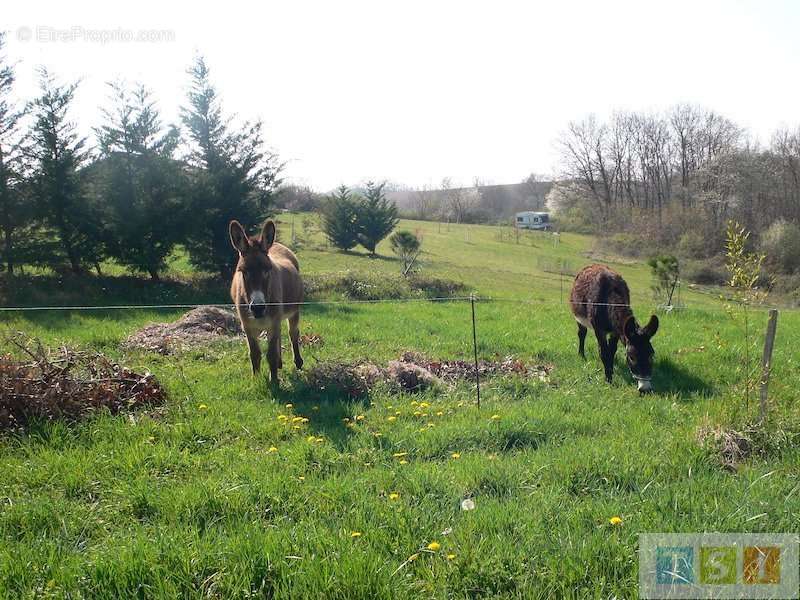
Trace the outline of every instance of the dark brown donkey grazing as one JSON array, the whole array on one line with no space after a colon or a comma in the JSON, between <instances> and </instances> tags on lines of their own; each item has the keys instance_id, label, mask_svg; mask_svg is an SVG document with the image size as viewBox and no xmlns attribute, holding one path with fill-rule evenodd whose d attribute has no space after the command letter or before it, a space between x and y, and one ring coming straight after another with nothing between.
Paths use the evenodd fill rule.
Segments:
<instances>
[{"instance_id":1,"label":"dark brown donkey grazing","mask_svg":"<svg viewBox=\"0 0 800 600\"><path fill-rule=\"evenodd\" d=\"M626 347L626 360L632 375L637 381L639 391L643 393L652 391L651 381L654 350L649 340L656 334L660 322L654 314L644 328L637 324L630 306L630 294L627 284L619 274L602 265L595 264L586 267L577 274L570 296L571 309L578 326L579 354L585 359L584 344L588 328L594 329L607 381L612 381L614 359L620 338Z\"/></svg>"},{"instance_id":2,"label":"dark brown donkey grazing","mask_svg":"<svg viewBox=\"0 0 800 600\"><path fill-rule=\"evenodd\" d=\"M304 364L300 354L299 337L300 304L303 299L303 286L299 271L299 263L293 252L275 240L276 228L272 220L265 221L259 238L249 237L240 223L234 220L228 225L232 246L240 253L231 286L231 295L248 342L253 375L260 371L261 353L258 337L262 331L269 330L267 356L272 384L278 384L277 370L282 368L281 349L281 324L284 319L288 320L295 365L299 370Z\"/></svg>"}]
</instances>

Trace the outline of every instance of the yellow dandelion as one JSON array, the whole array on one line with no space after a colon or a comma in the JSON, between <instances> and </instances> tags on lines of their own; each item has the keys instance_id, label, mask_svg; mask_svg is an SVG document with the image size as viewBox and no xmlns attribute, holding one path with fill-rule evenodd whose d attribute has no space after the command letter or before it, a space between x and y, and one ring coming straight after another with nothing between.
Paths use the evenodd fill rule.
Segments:
<instances>
[{"instance_id":1,"label":"yellow dandelion","mask_svg":"<svg viewBox=\"0 0 800 600\"><path fill-rule=\"evenodd\" d=\"M499 414L493 414L491 417L492 420L499 420L501 418Z\"/></svg>"},{"instance_id":2,"label":"yellow dandelion","mask_svg":"<svg viewBox=\"0 0 800 600\"><path fill-rule=\"evenodd\" d=\"M456 554L451 554L453 553L446 555L447 560L452 560L456 558Z\"/></svg>"},{"instance_id":3,"label":"yellow dandelion","mask_svg":"<svg viewBox=\"0 0 800 600\"><path fill-rule=\"evenodd\" d=\"M366 418L365 417L363 414L361 415L356 416L356 421L362 421Z\"/></svg>"},{"instance_id":4,"label":"yellow dandelion","mask_svg":"<svg viewBox=\"0 0 800 600\"><path fill-rule=\"evenodd\" d=\"M304 418L299 416L296 416L292 418L292 421L293 423L302 422Z\"/></svg>"},{"instance_id":5,"label":"yellow dandelion","mask_svg":"<svg viewBox=\"0 0 800 600\"><path fill-rule=\"evenodd\" d=\"M397 500L400 498L400 494L396 492L393 492L388 495L388 497L389 499L395 501L393 500Z\"/></svg>"},{"instance_id":6,"label":"yellow dandelion","mask_svg":"<svg viewBox=\"0 0 800 600\"><path fill-rule=\"evenodd\" d=\"M298 480L302 482L305 481L305 476L300 476L299 475Z\"/></svg>"},{"instance_id":7,"label":"yellow dandelion","mask_svg":"<svg viewBox=\"0 0 800 600\"><path fill-rule=\"evenodd\" d=\"M420 411L416 411L413 413L415 417L419 417L422 416L423 413Z\"/></svg>"},{"instance_id":8,"label":"yellow dandelion","mask_svg":"<svg viewBox=\"0 0 800 600\"><path fill-rule=\"evenodd\" d=\"M400 465L403 465L408 464L408 461L404 459L401 459L399 462Z\"/></svg>"},{"instance_id":9,"label":"yellow dandelion","mask_svg":"<svg viewBox=\"0 0 800 600\"><path fill-rule=\"evenodd\" d=\"M149 436L148 439L149 442L153 442L155 441L155 437L153 436Z\"/></svg>"},{"instance_id":10,"label":"yellow dandelion","mask_svg":"<svg viewBox=\"0 0 800 600\"><path fill-rule=\"evenodd\" d=\"M309 421L309 419L305 417L304 416L301 420L301 421L303 424L307 424Z\"/></svg>"},{"instance_id":11,"label":"yellow dandelion","mask_svg":"<svg viewBox=\"0 0 800 600\"><path fill-rule=\"evenodd\" d=\"M427 425L428 428L433 428L435 426L434 423L430 422Z\"/></svg>"},{"instance_id":12,"label":"yellow dandelion","mask_svg":"<svg viewBox=\"0 0 800 600\"><path fill-rule=\"evenodd\" d=\"M269 453L273 453L278 452L278 448L274 446L271 446L268 450Z\"/></svg>"},{"instance_id":13,"label":"yellow dandelion","mask_svg":"<svg viewBox=\"0 0 800 600\"><path fill-rule=\"evenodd\" d=\"M609 523L612 525L617 526L622 524L623 522L622 518L618 516L614 516L609 519Z\"/></svg>"},{"instance_id":14,"label":"yellow dandelion","mask_svg":"<svg viewBox=\"0 0 800 600\"><path fill-rule=\"evenodd\" d=\"M431 405L427 402L421 402L420 404L419 402L419 407L422 408L427 408Z\"/></svg>"},{"instance_id":15,"label":"yellow dandelion","mask_svg":"<svg viewBox=\"0 0 800 600\"><path fill-rule=\"evenodd\" d=\"M398 453L394 453L393 456L395 458L401 458L406 456L409 454L406 452L396 452Z\"/></svg>"},{"instance_id":16,"label":"yellow dandelion","mask_svg":"<svg viewBox=\"0 0 800 600\"><path fill-rule=\"evenodd\" d=\"M397 410L399 411L395 411L395 415L400 416L402 414L401 411Z\"/></svg>"},{"instance_id":17,"label":"yellow dandelion","mask_svg":"<svg viewBox=\"0 0 800 600\"><path fill-rule=\"evenodd\" d=\"M294 430L299 430L303 428L299 425L293 425L292 428Z\"/></svg>"},{"instance_id":18,"label":"yellow dandelion","mask_svg":"<svg viewBox=\"0 0 800 600\"><path fill-rule=\"evenodd\" d=\"M438 552L441 548L441 544L435 541L433 541L427 545L427 549L433 552Z\"/></svg>"},{"instance_id":19,"label":"yellow dandelion","mask_svg":"<svg viewBox=\"0 0 800 600\"><path fill-rule=\"evenodd\" d=\"M387 421L392 422L396 421L397 417L393 415L387 418Z\"/></svg>"},{"instance_id":20,"label":"yellow dandelion","mask_svg":"<svg viewBox=\"0 0 800 600\"><path fill-rule=\"evenodd\" d=\"M377 437L382 437L382 433L380 432L375 432L373 433L374 437L379 438Z\"/></svg>"},{"instance_id":21,"label":"yellow dandelion","mask_svg":"<svg viewBox=\"0 0 800 600\"><path fill-rule=\"evenodd\" d=\"M444 414L444 412L442 411L437 411L436 414L436 416L443 416Z\"/></svg>"},{"instance_id":22,"label":"yellow dandelion","mask_svg":"<svg viewBox=\"0 0 800 600\"><path fill-rule=\"evenodd\" d=\"M362 536L362 532L356 531L354 531L350 533L352 539L353 538L358 538Z\"/></svg>"},{"instance_id":23,"label":"yellow dandelion","mask_svg":"<svg viewBox=\"0 0 800 600\"><path fill-rule=\"evenodd\" d=\"M460 453L456 452L454 452L451 454L451 458L456 459L460 459L461 456Z\"/></svg>"},{"instance_id":24,"label":"yellow dandelion","mask_svg":"<svg viewBox=\"0 0 800 600\"><path fill-rule=\"evenodd\" d=\"M198 407L199 410L207 410L208 408L209 407L205 404L200 404Z\"/></svg>"},{"instance_id":25,"label":"yellow dandelion","mask_svg":"<svg viewBox=\"0 0 800 600\"><path fill-rule=\"evenodd\" d=\"M307 437L307 441L311 443L315 442L316 438L317 437L312 435Z\"/></svg>"},{"instance_id":26,"label":"yellow dandelion","mask_svg":"<svg viewBox=\"0 0 800 600\"><path fill-rule=\"evenodd\" d=\"M288 419L289 418L285 415L281 414L282 415L278 415L277 418L280 421L287 421Z\"/></svg>"},{"instance_id":27,"label":"yellow dandelion","mask_svg":"<svg viewBox=\"0 0 800 600\"><path fill-rule=\"evenodd\" d=\"M412 400L410 404L412 406L418 406L419 403L417 401L413 400Z\"/></svg>"},{"instance_id":28,"label":"yellow dandelion","mask_svg":"<svg viewBox=\"0 0 800 600\"><path fill-rule=\"evenodd\" d=\"M324 442L324 438L322 437L316 437L315 441L316 443L320 443Z\"/></svg>"}]
</instances>

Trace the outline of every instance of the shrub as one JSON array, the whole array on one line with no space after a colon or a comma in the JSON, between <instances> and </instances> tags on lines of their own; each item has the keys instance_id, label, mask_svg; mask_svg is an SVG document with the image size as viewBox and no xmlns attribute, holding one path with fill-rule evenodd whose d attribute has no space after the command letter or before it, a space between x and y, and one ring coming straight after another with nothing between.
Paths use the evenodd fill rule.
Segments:
<instances>
[{"instance_id":1,"label":"shrub","mask_svg":"<svg viewBox=\"0 0 800 600\"><path fill-rule=\"evenodd\" d=\"M762 233L760 246L762 251L766 254L766 260L769 266L781 273L790 274L800 270L800 226L793 222L779 219Z\"/></svg>"},{"instance_id":2,"label":"shrub","mask_svg":"<svg viewBox=\"0 0 800 600\"><path fill-rule=\"evenodd\" d=\"M728 274L724 266L719 259L709 259L709 260L691 263L684 269L684 274L687 280L702 285L717 285L721 286L726 284L728 280Z\"/></svg>"},{"instance_id":3,"label":"shrub","mask_svg":"<svg viewBox=\"0 0 800 600\"><path fill-rule=\"evenodd\" d=\"M401 259L402 265L402 271L405 276L408 273L412 266L421 247L421 241L414 234L409 231L400 231L393 234L390 238L390 245L394 253Z\"/></svg>"},{"instance_id":4,"label":"shrub","mask_svg":"<svg viewBox=\"0 0 800 600\"><path fill-rule=\"evenodd\" d=\"M654 256L648 260L653 280L651 287L655 298L662 301L667 305L671 305L673 293L678 282L680 272L678 259L674 256L670 255Z\"/></svg>"},{"instance_id":5,"label":"shrub","mask_svg":"<svg viewBox=\"0 0 800 600\"><path fill-rule=\"evenodd\" d=\"M321 212L321 227L326 237L333 246L346 251L354 247L359 243L357 219L358 209L357 204L348 188L342 184L323 206Z\"/></svg>"}]
</instances>

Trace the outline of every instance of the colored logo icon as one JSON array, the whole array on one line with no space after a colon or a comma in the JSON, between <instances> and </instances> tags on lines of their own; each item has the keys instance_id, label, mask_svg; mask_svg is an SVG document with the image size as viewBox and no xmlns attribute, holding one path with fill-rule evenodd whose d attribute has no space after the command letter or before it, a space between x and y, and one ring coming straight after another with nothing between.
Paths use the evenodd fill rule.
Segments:
<instances>
[{"instance_id":1,"label":"colored logo icon","mask_svg":"<svg viewBox=\"0 0 800 600\"><path fill-rule=\"evenodd\" d=\"M720 585L729 584L735 584L737 581L737 550L736 546L721 547L717 546L700 547L700 583Z\"/></svg>"},{"instance_id":2,"label":"colored logo icon","mask_svg":"<svg viewBox=\"0 0 800 600\"><path fill-rule=\"evenodd\" d=\"M682 546L664 547L658 546L656 556L656 583L661 584L675 585L690 584L694 582L694 549L690 546Z\"/></svg>"},{"instance_id":3,"label":"colored logo icon","mask_svg":"<svg viewBox=\"0 0 800 600\"><path fill-rule=\"evenodd\" d=\"M743 573L743 579L745 584L776 584L780 583L780 548L776 546L766 546L762 547L754 546L749 546L744 548Z\"/></svg>"}]
</instances>

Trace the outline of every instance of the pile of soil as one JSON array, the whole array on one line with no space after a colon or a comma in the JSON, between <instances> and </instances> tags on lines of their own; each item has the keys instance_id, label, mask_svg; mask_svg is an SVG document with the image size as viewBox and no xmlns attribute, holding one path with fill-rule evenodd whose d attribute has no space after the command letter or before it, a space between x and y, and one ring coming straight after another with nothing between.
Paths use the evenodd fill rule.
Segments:
<instances>
[{"instance_id":1,"label":"pile of soil","mask_svg":"<svg viewBox=\"0 0 800 600\"><path fill-rule=\"evenodd\" d=\"M172 354L197 347L227 337L231 338L242 334L238 318L232 311L214 307L200 307L190 311L173 323L162 323L150 324L129 336L122 344L124 350L142 350L164 354Z\"/></svg>"},{"instance_id":2,"label":"pile of soil","mask_svg":"<svg viewBox=\"0 0 800 600\"><path fill-rule=\"evenodd\" d=\"M0 430L24 429L31 421L67 420L74 421L102 411L108 411L112 414L131 411L144 407L154 407L166 403L166 393L153 375L147 372L142 374L120 365L101 354L76 351L65 347L55 350L45 349L38 340L19 334L5 339L6 343L17 348L22 359L6 355L0 358Z\"/></svg>"},{"instance_id":3,"label":"pile of soil","mask_svg":"<svg viewBox=\"0 0 800 600\"><path fill-rule=\"evenodd\" d=\"M404 352L398 360L389 361L388 365L384 368L369 362L361 362L353 364L340 362L320 362L308 371L307 382L310 387L318 391L335 390L351 398L360 398L366 396L372 387L382 382L405 392L420 392L443 381L469 380L473 382L475 375L474 363L458 360L430 360L416 352ZM512 357L507 357L496 361L479 361L478 369L481 377L505 374L513 374L536 377L545 382L549 381L549 373L552 367L547 365L528 365Z\"/></svg>"}]
</instances>

